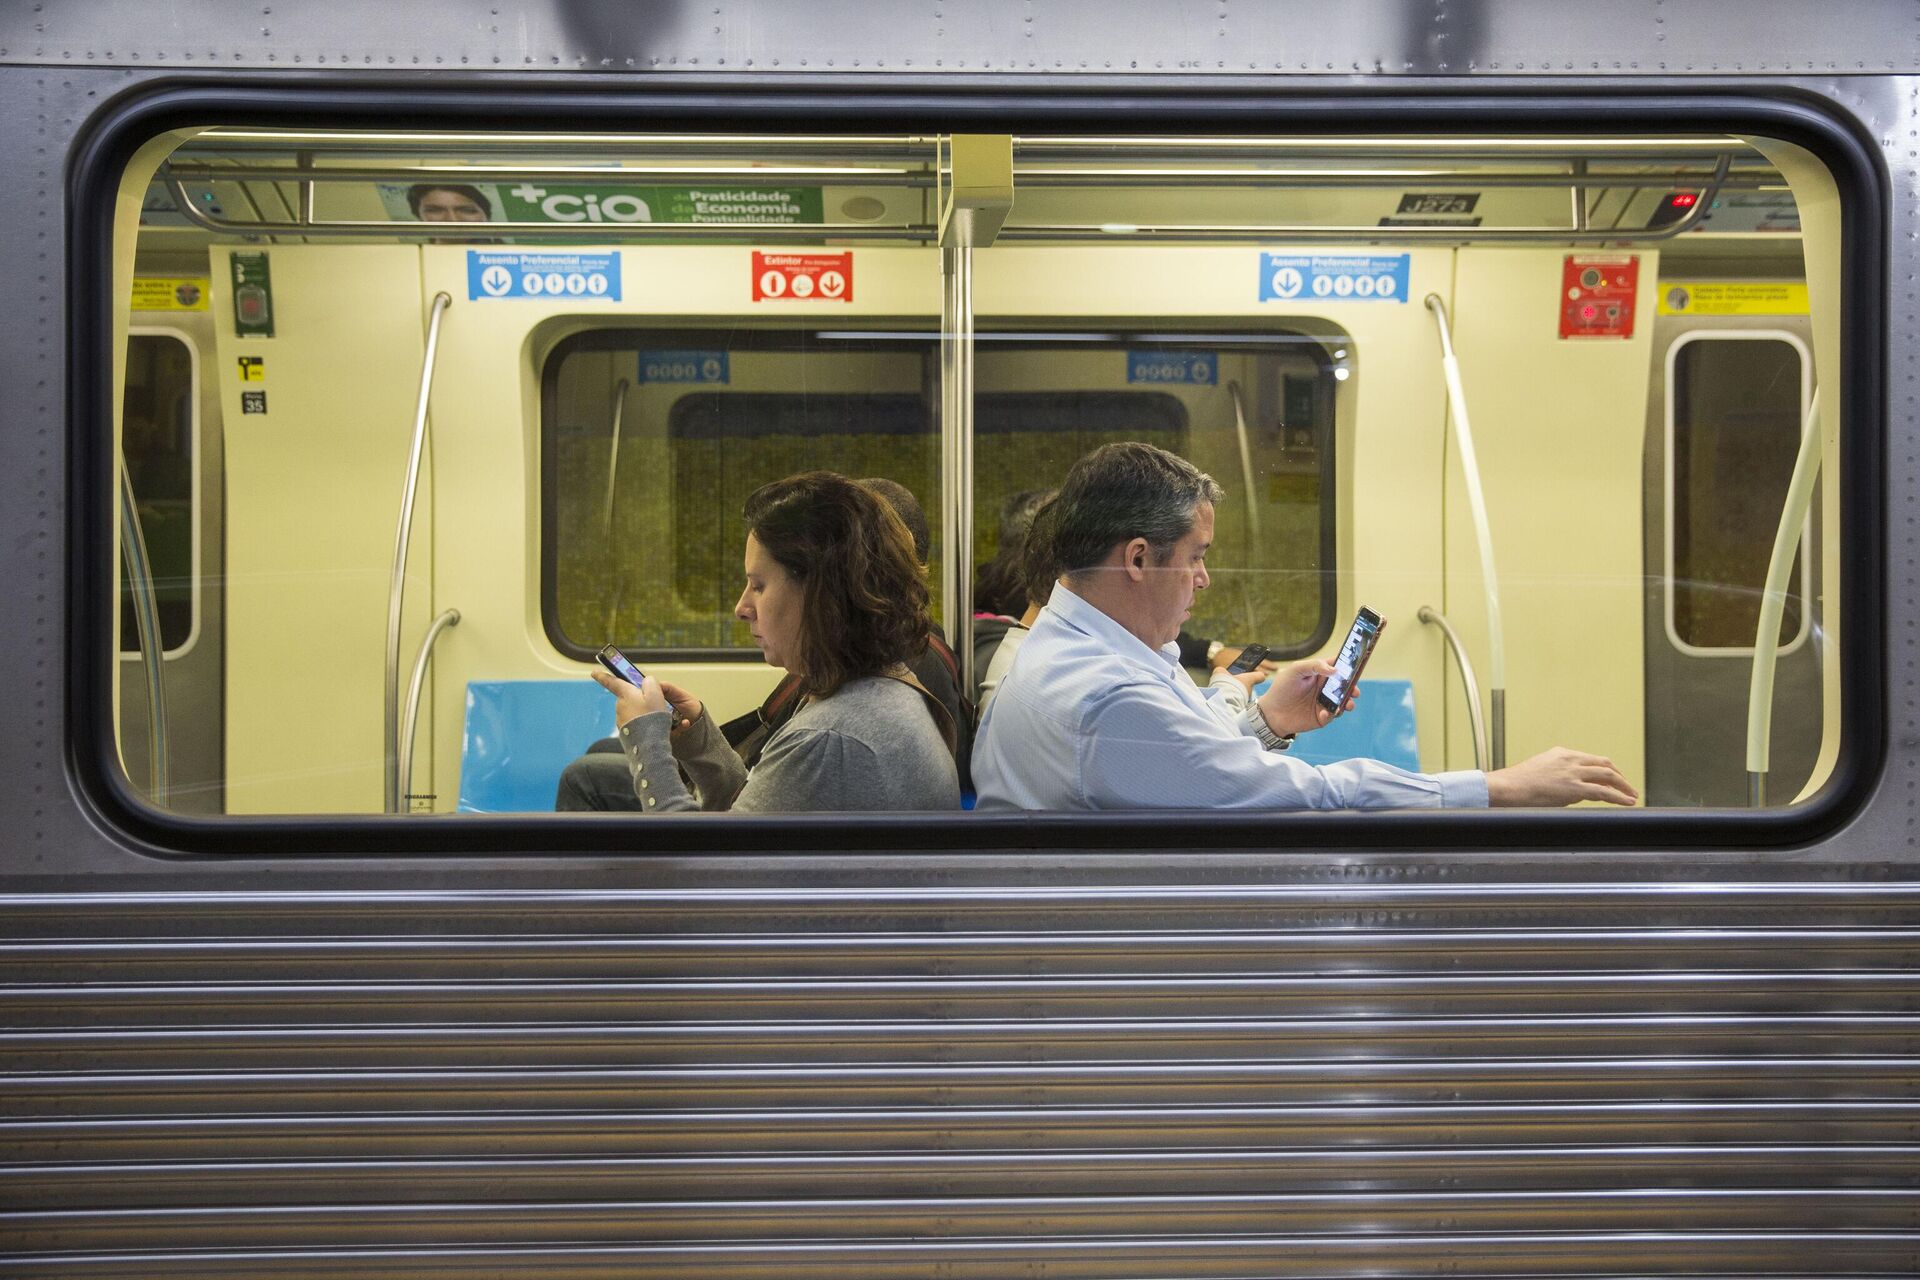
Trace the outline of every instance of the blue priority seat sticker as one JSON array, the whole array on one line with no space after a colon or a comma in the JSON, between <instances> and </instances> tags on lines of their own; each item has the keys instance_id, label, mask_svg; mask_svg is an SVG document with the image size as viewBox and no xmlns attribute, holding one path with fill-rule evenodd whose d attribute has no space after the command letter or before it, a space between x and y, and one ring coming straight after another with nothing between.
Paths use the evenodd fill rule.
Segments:
<instances>
[{"instance_id":1,"label":"blue priority seat sticker","mask_svg":"<svg viewBox=\"0 0 1920 1280\"><path fill-rule=\"evenodd\" d=\"M617 301L622 297L621 260L618 251L592 252L493 250L468 250L468 300L498 300L548 298Z\"/></svg>"},{"instance_id":2,"label":"blue priority seat sticker","mask_svg":"<svg viewBox=\"0 0 1920 1280\"><path fill-rule=\"evenodd\" d=\"M1217 382L1218 358L1212 352L1133 350L1128 352L1127 379L1129 383L1147 383L1210 386Z\"/></svg>"},{"instance_id":3,"label":"blue priority seat sticker","mask_svg":"<svg viewBox=\"0 0 1920 1280\"><path fill-rule=\"evenodd\" d=\"M1349 302L1372 301L1407 302L1410 282L1410 255L1317 255L1262 253L1260 258L1259 300L1263 302L1307 300Z\"/></svg>"}]
</instances>

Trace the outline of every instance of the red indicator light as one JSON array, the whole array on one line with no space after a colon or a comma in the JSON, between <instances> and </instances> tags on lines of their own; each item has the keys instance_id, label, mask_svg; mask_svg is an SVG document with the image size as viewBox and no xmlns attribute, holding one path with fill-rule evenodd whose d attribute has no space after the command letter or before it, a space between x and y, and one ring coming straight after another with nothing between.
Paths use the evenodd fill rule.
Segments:
<instances>
[{"instance_id":1,"label":"red indicator light","mask_svg":"<svg viewBox=\"0 0 1920 1280\"><path fill-rule=\"evenodd\" d=\"M1695 193L1674 193L1669 198L1670 206L1676 208L1688 208L1693 206L1697 203L1698 197Z\"/></svg>"},{"instance_id":2,"label":"red indicator light","mask_svg":"<svg viewBox=\"0 0 1920 1280\"><path fill-rule=\"evenodd\" d=\"M1581 315L1583 320L1591 321L1596 318L1598 311L1596 307L1590 305L1581 308Z\"/></svg>"}]
</instances>

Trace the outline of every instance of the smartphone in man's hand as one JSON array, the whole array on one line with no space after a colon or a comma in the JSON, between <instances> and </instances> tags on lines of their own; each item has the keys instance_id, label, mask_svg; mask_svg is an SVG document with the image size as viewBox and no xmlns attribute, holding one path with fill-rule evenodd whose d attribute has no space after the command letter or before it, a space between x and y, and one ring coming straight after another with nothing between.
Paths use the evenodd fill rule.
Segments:
<instances>
[{"instance_id":1,"label":"smartphone in man's hand","mask_svg":"<svg viewBox=\"0 0 1920 1280\"><path fill-rule=\"evenodd\" d=\"M1359 610L1336 658L1334 673L1327 678L1317 696L1319 704L1336 716L1341 713L1384 628L1385 620L1364 605Z\"/></svg>"}]
</instances>

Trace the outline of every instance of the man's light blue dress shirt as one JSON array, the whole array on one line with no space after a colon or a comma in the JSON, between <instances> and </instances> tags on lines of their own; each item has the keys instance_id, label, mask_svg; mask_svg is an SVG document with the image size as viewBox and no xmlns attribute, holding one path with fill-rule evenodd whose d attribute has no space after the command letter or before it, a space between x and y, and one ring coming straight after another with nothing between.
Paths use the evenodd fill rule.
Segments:
<instances>
[{"instance_id":1,"label":"man's light blue dress shirt","mask_svg":"<svg viewBox=\"0 0 1920 1280\"><path fill-rule=\"evenodd\" d=\"M1487 806L1486 776L1477 770L1425 775L1360 758L1318 767L1263 748L1243 719L1219 704L1219 689L1200 689L1179 663L1177 645L1154 650L1065 586L1057 584L991 704L975 740L972 763L979 810L1101 810L1155 808L1337 809Z\"/></svg>"}]
</instances>

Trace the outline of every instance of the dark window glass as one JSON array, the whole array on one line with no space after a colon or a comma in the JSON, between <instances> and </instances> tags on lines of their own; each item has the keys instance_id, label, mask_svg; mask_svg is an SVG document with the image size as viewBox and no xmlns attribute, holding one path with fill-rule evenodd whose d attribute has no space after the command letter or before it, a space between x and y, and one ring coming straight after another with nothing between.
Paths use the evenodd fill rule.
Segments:
<instances>
[{"instance_id":1,"label":"dark window glass","mask_svg":"<svg viewBox=\"0 0 1920 1280\"><path fill-rule=\"evenodd\" d=\"M1751 648L1758 623L1760 596L1801 436L1802 358L1794 344L1774 339L1697 339L1679 348L1674 363L1673 482L1673 604L1675 632L1684 643L1701 648ZM1796 555L1779 638L1784 645L1801 632L1803 607L1800 560Z\"/></svg>"},{"instance_id":2,"label":"dark window glass","mask_svg":"<svg viewBox=\"0 0 1920 1280\"><path fill-rule=\"evenodd\" d=\"M195 466L192 411L194 391L191 355L183 340L161 335L133 335L129 337L124 407L123 448L142 532L151 563L163 650L175 650L187 641L193 624L193 475ZM137 653L139 641L132 589L125 579L123 557L120 650Z\"/></svg>"},{"instance_id":3,"label":"dark window glass","mask_svg":"<svg viewBox=\"0 0 1920 1280\"><path fill-rule=\"evenodd\" d=\"M579 656L607 641L651 651L757 652L745 627L731 616L741 583L742 505L755 487L813 467L897 480L917 495L933 531L930 572L938 614L941 575L937 340L928 333L605 329L567 339L547 362L543 408L545 577L548 630L563 650ZM1021 490L1052 487L1077 458L1106 442L1141 439L1185 456L1217 475L1230 494L1216 514L1215 587L1196 602L1194 633L1305 651L1324 637L1332 608L1330 488L1333 382L1318 347L1290 338L1188 343L1171 356L1132 334L1038 341L1036 335L981 333L976 362L974 514L976 567L997 551L1001 506ZM1193 375L1198 360L1201 381L1176 387L1152 380Z\"/></svg>"},{"instance_id":4,"label":"dark window glass","mask_svg":"<svg viewBox=\"0 0 1920 1280\"><path fill-rule=\"evenodd\" d=\"M1257 640L1282 654L1307 653L1326 639L1334 610L1332 485L1334 392L1333 368L1319 344L1291 335L1203 334L1164 339L1139 333L1098 338L982 333L976 362L975 563L984 565L997 553L1002 504L1024 490L1055 487L1074 461L1105 442L1140 439L1179 454L1214 476L1226 491L1215 512L1215 540L1207 562L1213 586L1196 596L1189 634L1236 644Z\"/></svg>"}]
</instances>

